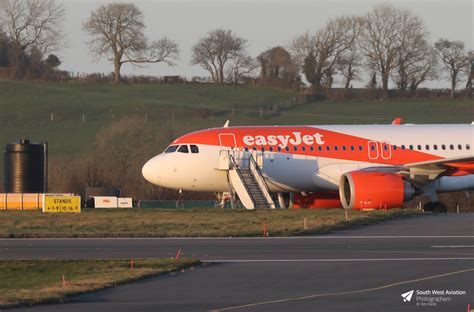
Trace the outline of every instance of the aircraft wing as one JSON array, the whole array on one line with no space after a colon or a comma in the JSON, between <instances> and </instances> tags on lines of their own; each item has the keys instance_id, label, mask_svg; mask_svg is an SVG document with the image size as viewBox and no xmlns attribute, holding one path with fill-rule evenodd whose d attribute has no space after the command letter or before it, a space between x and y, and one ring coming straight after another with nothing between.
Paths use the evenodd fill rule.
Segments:
<instances>
[{"instance_id":1,"label":"aircraft wing","mask_svg":"<svg viewBox=\"0 0 474 312\"><path fill-rule=\"evenodd\" d=\"M363 169L363 171L370 171L387 172L401 174L418 186L428 183L430 181L434 180L444 173L451 171L457 171L460 175L474 174L474 156L462 156L464 157L447 158L422 162L410 163L398 166L392 166L372 167Z\"/></svg>"},{"instance_id":2,"label":"aircraft wing","mask_svg":"<svg viewBox=\"0 0 474 312\"><path fill-rule=\"evenodd\" d=\"M474 175L474 156L464 156L462 157L448 158L422 162L412 163L406 164L402 166L411 170L441 171L444 172L444 171L454 169L466 171Z\"/></svg>"}]
</instances>

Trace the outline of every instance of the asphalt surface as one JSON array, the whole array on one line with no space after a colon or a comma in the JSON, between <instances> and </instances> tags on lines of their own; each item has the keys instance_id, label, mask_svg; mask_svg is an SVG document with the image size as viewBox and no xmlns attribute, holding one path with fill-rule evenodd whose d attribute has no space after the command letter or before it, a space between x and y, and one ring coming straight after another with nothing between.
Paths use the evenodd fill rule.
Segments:
<instances>
[{"instance_id":1,"label":"asphalt surface","mask_svg":"<svg viewBox=\"0 0 474 312\"><path fill-rule=\"evenodd\" d=\"M41 305L29 308L13 309L20 311L239 311L467 311L467 306L474 303L474 214L430 215L386 223L324 236L293 238L129 239L12 239L0 240L0 259L27 259L66 258L70 259L105 258L172 257L179 248L187 258L193 256L205 261L203 265L184 272L161 276L122 286L72 298L65 304ZM401 294L412 290L416 291L410 302L403 302ZM435 295L432 290L447 290L460 291L458 295L451 294Z\"/></svg>"}]
</instances>

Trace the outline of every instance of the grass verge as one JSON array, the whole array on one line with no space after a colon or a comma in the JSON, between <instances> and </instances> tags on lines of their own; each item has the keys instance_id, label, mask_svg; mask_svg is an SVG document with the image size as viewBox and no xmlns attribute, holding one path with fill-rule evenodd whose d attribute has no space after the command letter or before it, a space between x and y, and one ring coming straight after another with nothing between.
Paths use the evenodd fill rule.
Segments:
<instances>
[{"instance_id":1,"label":"grass verge","mask_svg":"<svg viewBox=\"0 0 474 312\"><path fill-rule=\"evenodd\" d=\"M44 214L38 211L0 211L0 237L7 238L46 238L53 237L64 238L87 237L224 237L261 236L264 222L267 226L269 236L285 236L319 234L326 233L336 230L351 228L372 224L394 219L414 216L420 213L413 209L394 209L386 211L370 211L366 212L351 210L347 211L348 215L348 222L345 218L345 211L341 209L281 210L258 210L254 211L209 209L146 209L88 209L79 214ZM303 226L306 218L306 230Z\"/></svg>"},{"instance_id":2,"label":"grass verge","mask_svg":"<svg viewBox=\"0 0 474 312\"><path fill-rule=\"evenodd\" d=\"M184 259L179 261L171 259L136 259L132 270L130 266L130 260L16 260L0 261L0 308L8 307L16 305L27 305L50 302L62 302L70 296L110 287L144 278L175 271L198 265L200 261ZM62 279L63 274L66 282L64 287Z\"/></svg>"}]
</instances>

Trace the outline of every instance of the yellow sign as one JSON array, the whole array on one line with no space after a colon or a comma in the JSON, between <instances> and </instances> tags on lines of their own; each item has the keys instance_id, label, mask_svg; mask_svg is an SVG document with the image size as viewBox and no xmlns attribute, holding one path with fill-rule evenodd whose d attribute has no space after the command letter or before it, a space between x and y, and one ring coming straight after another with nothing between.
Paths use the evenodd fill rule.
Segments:
<instances>
[{"instance_id":1,"label":"yellow sign","mask_svg":"<svg viewBox=\"0 0 474 312\"><path fill-rule=\"evenodd\" d=\"M43 212L46 213L81 213L81 196L52 196L44 195Z\"/></svg>"}]
</instances>

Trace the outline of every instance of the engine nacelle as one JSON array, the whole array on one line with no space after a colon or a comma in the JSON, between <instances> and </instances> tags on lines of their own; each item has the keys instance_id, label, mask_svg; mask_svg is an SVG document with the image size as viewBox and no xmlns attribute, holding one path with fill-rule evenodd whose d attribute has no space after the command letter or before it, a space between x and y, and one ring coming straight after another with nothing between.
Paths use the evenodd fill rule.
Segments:
<instances>
[{"instance_id":1,"label":"engine nacelle","mask_svg":"<svg viewBox=\"0 0 474 312\"><path fill-rule=\"evenodd\" d=\"M339 196L338 192L331 192L320 192L304 194L305 193L298 193L294 195L294 203L293 207L296 208L342 208L342 205Z\"/></svg>"},{"instance_id":2,"label":"engine nacelle","mask_svg":"<svg viewBox=\"0 0 474 312\"><path fill-rule=\"evenodd\" d=\"M344 174L341 178L339 185L339 194L343 207L347 209L379 209L398 208L402 206L403 202L410 200L415 196L415 189L400 176L392 173L374 172L355 171Z\"/></svg>"}]
</instances>

